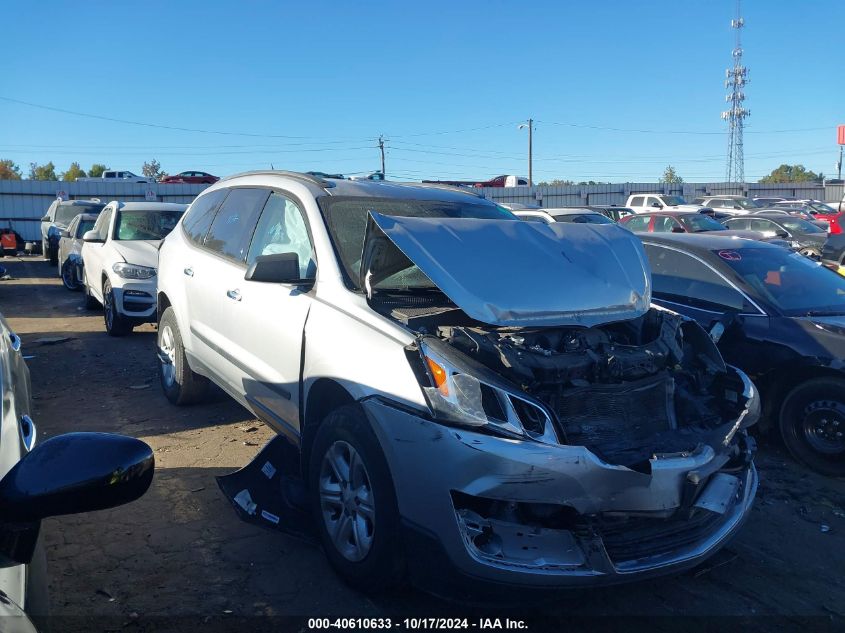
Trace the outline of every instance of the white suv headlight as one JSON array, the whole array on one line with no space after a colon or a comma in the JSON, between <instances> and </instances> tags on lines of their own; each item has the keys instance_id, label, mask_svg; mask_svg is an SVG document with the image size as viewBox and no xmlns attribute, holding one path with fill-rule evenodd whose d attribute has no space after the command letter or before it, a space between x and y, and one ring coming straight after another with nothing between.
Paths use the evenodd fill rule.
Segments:
<instances>
[{"instance_id":1,"label":"white suv headlight","mask_svg":"<svg viewBox=\"0 0 845 633\"><path fill-rule=\"evenodd\" d=\"M150 279L156 275L156 269L151 267L142 266L123 262L119 262L112 265L112 270L119 276L126 279Z\"/></svg>"},{"instance_id":2,"label":"white suv headlight","mask_svg":"<svg viewBox=\"0 0 845 633\"><path fill-rule=\"evenodd\" d=\"M518 388L508 388L501 379L479 367L474 367L472 362L462 362L456 353L451 355L450 350L439 350L440 345L420 340L419 352L424 368L428 384L422 384L422 388L434 417L439 421L471 427L479 427L508 436L550 443L559 443L551 416L539 402L534 401L526 394L520 394Z\"/></svg>"}]
</instances>

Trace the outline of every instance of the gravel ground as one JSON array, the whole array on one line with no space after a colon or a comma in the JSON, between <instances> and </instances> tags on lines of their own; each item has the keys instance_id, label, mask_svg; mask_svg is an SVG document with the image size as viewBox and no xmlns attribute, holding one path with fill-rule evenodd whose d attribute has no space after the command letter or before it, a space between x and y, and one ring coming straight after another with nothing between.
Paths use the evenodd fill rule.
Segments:
<instances>
[{"instance_id":1,"label":"gravel ground","mask_svg":"<svg viewBox=\"0 0 845 633\"><path fill-rule=\"evenodd\" d=\"M160 391L156 371L154 326L144 325L123 340L106 336L101 314L83 310L81 293L66 292L48 264L37 258L1 260L14 279L0 282L0 310L22 338L32 376L36 420L41 438L76 430L119 432L143 439L155 449L156 477L147 495L135 503L111 510L45 520L43 526L49 567L53 631L211 630L211 626L240 621L237 630L254 630L269 622L288 622L260 616L378 617L431 616L446 612L471 616L565 616L573 624L595 616L634 616L653 630L678 626L677 616L741 616L745 627L792 630L797 626L845 627L845 481L818 476L792 461L777 443L762 442L758 460L761 482L757 503L740 536L705 565L680 576L600 590L561 593L556 601L527 609L467 608L441 601L411 588L373 599L349 589L333 574L319 548L240 522L213 478L247 464L273 432L222 393L209 404L188 408L171 407Z\"/></svg>"}]
</instances>

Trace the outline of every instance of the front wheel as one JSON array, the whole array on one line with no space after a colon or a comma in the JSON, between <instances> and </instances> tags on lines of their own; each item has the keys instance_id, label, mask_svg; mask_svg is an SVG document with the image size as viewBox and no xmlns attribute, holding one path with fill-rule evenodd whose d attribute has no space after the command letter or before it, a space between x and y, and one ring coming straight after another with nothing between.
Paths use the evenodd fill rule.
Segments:
<instances>
[{"instance_id":1,"label":"front wheel","mask_svg":"<svg viewBox=\"0 0 845 633\"><path fill-rule=\"evenodd\" d=\"M817 378L806 381L794 388L787 396L781 409L779 424L784 443L792 455L812 469L825 475L838 476L845 476L845 380L836 378Z\"/></svg>"},{"instance_id":2,"label":"front wheel","mask_svg":"<svg viewBox=\"0 0 845 633\"><path fill-rule=\"evenodd\" d=\"M158 324L158 341L159 377L165 395L172 404L179 405L193 404L202 401L207 393L209 382L207 378L193 371L188 363L183 342L174 311L172 307L168 307L163 313Z\"/></svg>"},{"instance_id":3,"label":"front wheel","mask_svg":"<svg viewBox=\"0 0 845 633\"><path fill-rule=\"evenodd\" d=\"M818 249L810 247L806 247L799 250L799 254L814 260L821 260L821 253Z\"/></svg>"},{"instance_id":4,"label":"front wheel","mask_svg":"<svg viewBox=\"0 0 845 633\"><path fill-rule=\"evenodd\" d=\"M324 549L331 565L344 580L357 589L367 593L379 593L396 586L404 576L404 563L399 537L399 514L393 483L385 457L365 415L358 405L348 405L335 410L324 420L317 432L310 458L308 483L315 520Z\"/></svg>"},{"instance_id":5,"label":"front wheel","mask_svg":"<svg viewBox=\"0 0 845 633\"><path fill-rule=\"evenodd\" d=\"M118 337L123 336L132 331L133 327L130 321L120 314L116 305L116 299L110 281L106 280L103 286L103 298L104 320L107 333L111 336Z\"/></svg>"},{"instance_id":6,"label":"front wheel","mask_svg":"<svg viewBox=\"0 0 845 633\"><path fill-rule=\"evenodd\" d=\"M75 265L67 259L60 267L60 274L64 287L69 290L75 291L80 289L80 282L77 278L75 270Z\"/></svg>"}]
</instances>

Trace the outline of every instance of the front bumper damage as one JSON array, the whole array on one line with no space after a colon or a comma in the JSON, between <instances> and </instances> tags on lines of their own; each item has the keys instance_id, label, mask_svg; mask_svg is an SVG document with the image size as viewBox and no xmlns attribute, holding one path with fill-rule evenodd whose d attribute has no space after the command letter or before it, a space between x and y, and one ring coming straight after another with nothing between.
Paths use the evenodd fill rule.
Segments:
<instances>
[{"instance_id":1,"label":"front bumper damage","mask_svg":"<svg viewBox=\"0 0 845 633\"><path fill-rule=\"evenodd\" d=\"M414 534L426 536L461 575L498 584L544 587L582 586L617 583L675 572L692 567L713 554L735 534L751 510L757 486L757 475L753 464L754 442L739 428L741 420L727 426L730 439L699 444L692 452L653 456L647 472L605 463L585 447L556 445L510 439L441 425L374 397L361 402L384 448L391 469L402 521L412 535L406 538L406 549L413 548ZM740 417L758 414L747 410Z\"/></svg>"}]
</instances>

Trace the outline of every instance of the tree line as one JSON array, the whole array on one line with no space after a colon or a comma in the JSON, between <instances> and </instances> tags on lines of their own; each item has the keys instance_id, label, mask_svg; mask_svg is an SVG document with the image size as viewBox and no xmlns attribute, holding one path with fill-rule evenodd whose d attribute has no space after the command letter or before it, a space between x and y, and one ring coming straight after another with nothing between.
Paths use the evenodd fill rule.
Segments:
<instances>
[{"instance_id":1,"label":"tree line","mask_svg":"<svg viewBox=\"0 0 845 633\"><path fill-rule=\"evenodd\" d=\"M88 171L84 170L78 162L74 161L65 172L57 173L55 164L51 161L45 164L30 163L28 174L25 179L47 181L62 181L71 182L83 177L100 178L105 171L111 168L105 164L95 162ZM19 165L10 159L0 159L0 180L23 180L24 176ZM161 164L155 158L143 163L142 171L143 175L157 180L167 175L161 168Z\"/></svg>"}]
</instances>

